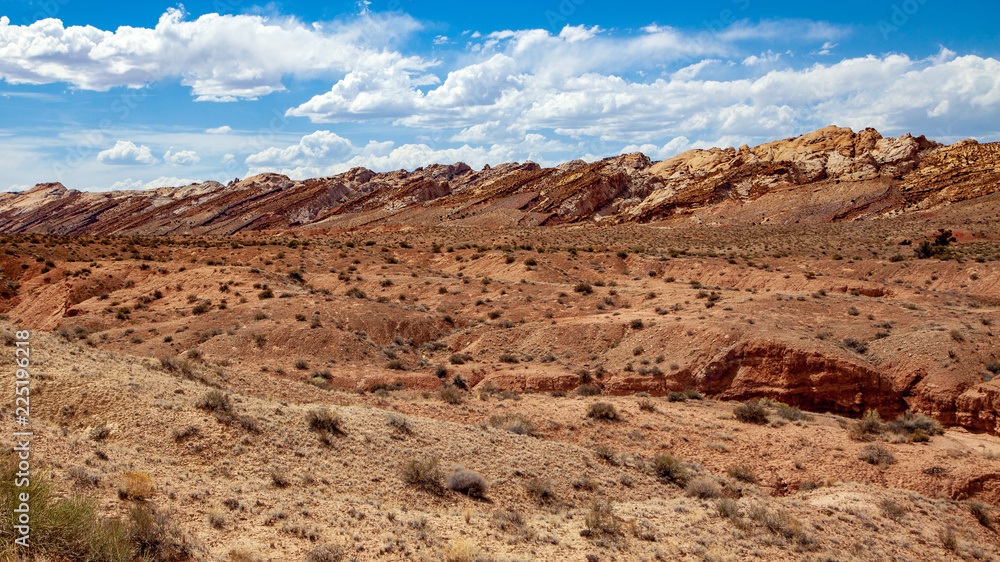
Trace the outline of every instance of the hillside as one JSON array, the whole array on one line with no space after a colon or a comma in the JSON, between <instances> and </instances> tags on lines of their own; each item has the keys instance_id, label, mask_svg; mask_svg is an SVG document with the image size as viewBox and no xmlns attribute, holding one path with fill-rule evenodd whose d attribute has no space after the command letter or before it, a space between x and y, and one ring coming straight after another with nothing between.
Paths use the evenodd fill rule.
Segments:
<instances>
[{"instance_id":1,"label":"hillside","mask_svg":"<svg viewBox=\"0 0 1000 562\"><path fill-rule=\"evenodd\" d=\"M601 221L610 224L681 219L720 225L767 223L817 223L876 218L900 212L924 211L996 192L1000 181L1000 145L966 141L947 147L921 137L882 138L878 131L828 127L802 136L750 147L690 151L655 164L640 153L612 157L590 164L577 160L549 169L533 163L509 163L477 171L462 163L383 173L357 168L336 176L297 181L275 174L264 174L223 185L216 182L144 191L79 192L58 184L39 184L27 192L0 195L0 231L66 234L129 234L134 235L221 234L307 227L335 228L386 225L437 226L532 226Z\"/></svg>"}]
</instances>

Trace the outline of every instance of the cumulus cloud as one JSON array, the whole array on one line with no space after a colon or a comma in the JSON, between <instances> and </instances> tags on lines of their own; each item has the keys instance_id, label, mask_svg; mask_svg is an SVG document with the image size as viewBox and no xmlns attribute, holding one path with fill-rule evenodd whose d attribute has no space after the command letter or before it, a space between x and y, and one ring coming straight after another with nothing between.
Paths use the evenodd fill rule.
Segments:
<instances>
[{"instance_id":1,"label":"cumulus cloud","mask_svg":"<svg viewBox=\"0 0 1000 562\"><path fill-rule=\"evenodd\" d=\"M564 153L579 149L581 145L573 145L549 139L537 134L526 134L517 142L493 144L489 146L473 146L466 144L457 147L433 146L423 143L409 143L397 147L392 141L381 142L371 141L360 147L328 131L318 131L304 137L296 144L283 148L270 148L249 156L246 160L251 175L266 172L276 172L298 179L336 174L358 166L380 171L411 169L436 163L464 162L474 167L518 160L530 160L549 165L556 164L548 155Z\"/></svg>"},{"instance_id":2,"label":"cumulus cloud","mask_svg":"<svg viewBox=\"0 0 1000 562\"><path fill-rule=\"evenodd\" d=\"M855 127L876 126L889 132L913 129L931 133L958 120L972 125L976 119L1000 120L1000 60L972 55L958 56L948 50L924 60L897 54L851 58L797 69L772 52L740 58L703 58L668 75L653 79L629 78L619 74L591 71L554 77L549 60L533 58L531 45L567 41L547 33L508 32L491 33L492 41L509 43L504 51L452 71L441 84L425 92L401 79L392 83L392 101L380 103L376 113L356 100L388 95L376 81L342 81L331 91L287 112L317 121L364 121L378 116L415 129L460 129L453 140L486 142L491 134L516 135L535 133L646 143L681 136L708 138L741 137L749 140L783 135L833 124ZM586 47L560 64L561 69L594 65L588 58ZM657 27L648 36L672 33ZM621 49L640 49L626 41ZM581 42L604 40L595 35Z\"/></svg>"},{"instance_id":3,"label":"cumulus cloud","mask_svg":"<svg viewBox=\"0 0 1000 562\"><path fill-rule=\"evenodd\" d=\"M176 187L189 185L198 182L188 179L172 177L161 177L148 181L136 180L129 178L116 182L108 188L113 191L126 190L143 190L154 189L164 187Z\"/></svg>"},{"instance_id":4,"label":"cumulus cloud","mask_svg":"<svg viewBox=\"0 0 1000 562\"><path fill-rule=\"evenodd\" d=\"M201 160L195 151L188 150L184 151L172 152L172 147L164 154L163 159L166 162L170 164L188 166L196 164Z\"/></svg>"},{"instance_id":5,"label":"cumulus cloud","mask_svg":"<svg viewBox=\"0 0 1000 562\"><path fill-rule=\"evenodd\" d=\"M220 101L254 98L284 89L281 76L294 75L306 78L341 75L350 70L401 67L417 71L432 64L417 57L406 57L386 46L420 28L416 21L405 15L377 15L367 12L349 22L307 25L292 18L266 18L261 16L208 14L188 22L181 10L169 8L153 29L123 26L112 32L89 26L64 26L60 19L44 19L25 26L11 25L6 17L0 19L0 77L14 84L68 83L81 89L103 91L116 86L140 87L156 80L179 77L201 100Z\"/></svg>"},{"instance_id":6,"label":"cumulus cloud","mask_svg":"<svg viewBox=\"0 0 1000 562\"><path fill-rule=\"evenodd\" d=\"M99 152L97 156L97 160L102 163L112 165L151 165L156 163L157 159L152 155L152 151L148 146L142 145L137 146L132 141L124 141L118 140L113 148Z\"/></svg>"}]
</instances>

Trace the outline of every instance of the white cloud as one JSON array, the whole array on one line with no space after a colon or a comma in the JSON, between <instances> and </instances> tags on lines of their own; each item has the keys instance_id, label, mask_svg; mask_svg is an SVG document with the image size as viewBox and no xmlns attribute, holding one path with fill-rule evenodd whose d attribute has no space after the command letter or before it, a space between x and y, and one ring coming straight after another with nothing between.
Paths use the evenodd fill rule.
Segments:
<instances>
[{"instance_id":1,"label":"white cloud","mask_svg":"<svg viewBox=\"0 0 1000 562\"><path fill-rule=\"evenodd\" d=\"M180 10L172 8L162 15L154 29L123 26L112 32L89 26L64 26L59 19L47 18L26 26L10 25L7 19L0 21L0 78L15 84L43 84L63 81L81 89L103 91L116 86L140 87L152 81L179 77L200 100L219 101L254 98L285 89L280 79L287 74L306 78L341 75L350 70L400 67L417 70L431 65L418 57L406 57L386 47L419 28L417 22L406 15L377 15L367 12L348 22L306 25L292 18L265 18L260 16L207 14L188 22Z\"/></svg>"},{"instance_id":2,"label":"white cloud","mask_svg":"<svg viewBox=\"0 0 1000 562\"><path fill-rule=\"evenodd\" d=\"M328 162L343 159L353 153L355 149L349 140L343 138L329 131L317 131L303 137L297 144L281 149L274 147L269 148L249 156L246 160L246 164L252 168L257 167L278 167L285 168L290 167L315 166L322 162Z\"/></svg>"},{"instance_id":3,"label":"white cloud","mask_svg":"<svg viewBox=\"0 0 1000 562\"><path fill-rule=\"evenodd\" d=\"M201 160L195 151L188 150L184 151L172 152L172 146L163 156L164 161L170 164L188 166L196 164Z\"/></svg>"},{"instance_id":4,"label":"white cloud","mask_svg":"<svg viewBox=\"0 0 1000 562\"><path fill-rule=\"evenodd\" d=\"M356 146L345 139L327 131L319 131L302 138L299 143L283 148L269 148L248 157L249 174L275 172L299 179L337 174L359 166L381 171L416 168L436 163L453 163L461 161L477 168L484 165L519 160L530 160L549 165L559 163L546 155L570 152L581 147L551 140L537 134L526 134L517 142L483 146L435 147L422 143L411 143L395 147L393 142L370 142L363 146Z\"/></svg>"},{"instance_id":5,"label":"white cloud","mask_svg":"<svg viewBox=\"0 0 1000 562\"><path fill-rule=\"evenodd\" d=\"M130 141L124 141L118 140L113 148L99 152L97 156L98 161L105 164L116 165L151 165L157 162L149 147L144 145L136 145Z\"/></svg>"},{"instance_id":6,"label":"white cloud","mask_svg":"<svg viewBox=\"0 0 1000 562\"><path fill-rule=\"evenodd\" d=\"M112 191L127 190L143 190L154 189L164 187L177 187L189 185L197 182L193 180L173 177L161 177L148 181L135 180L131 178L127 178L119 181L111 185L108 189Z\"/></svg>"},{"instance_id":7,"label":"white cloud","mask_svg":"<svg viewBox=\"0 0 1000 562\"><path fill-rule=\"evenodd\" d=\"M970 55L959 57L947 50L928 59L913 59L904 55L867 56L800 68L781 63L781 55L770 52L734 60L703 58L666 77L629 79L619 74L598 72L564 73L565 69L595 67L587 43L609 41L597 35L585 40L582 48L562 52L557 60L532 50L541 44L549 54L566 41L550 34L503 31L488 36L505 50L452 71L440 85L425 92L400 77L385 91L374 81L341 81L333 90L289 111L290 115L307 116L314 121L361 121L384 117L414 130L459 129L451 138L460 142L494 142L502 142L531 133L657 144L674 137L719 139L727 136L752 141L798 133L831 124L860 128L874 126L891 133L910 130L929 134L964 122L982 130L980 120L1000 122L1000 60ZM629 38L610 51L616 53L646 49ZM644 36L669 42L670 29L657 27ZM381 100L376 112L358 101L367 99Z\"/></svg>"},{"instance_id":8,"label":"white cloud","mask_svg":"<svg viewBox=\"0 0 1000 562\"><path fill-rule=\"evenodd\" d=\"M205 130L205 133L212 134L227 134L232 132L233 130L229 125L225 125L220 127L210 128Z\"/></svg>"}]
</instances>

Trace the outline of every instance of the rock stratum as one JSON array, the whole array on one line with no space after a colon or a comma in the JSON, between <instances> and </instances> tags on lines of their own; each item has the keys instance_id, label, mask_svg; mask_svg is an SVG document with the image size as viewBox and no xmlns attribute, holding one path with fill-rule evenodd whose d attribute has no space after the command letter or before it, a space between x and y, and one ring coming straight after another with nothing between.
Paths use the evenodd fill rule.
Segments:
<instances>
[{"instance_id":1,"label":"rock stratum","mask_svg":"<svg viewBox=\"0 0 1000 562\"><path fill-rule=\"evenodd\" d=\"M597 221L609 224L683 219L706 224L789 223L822 223L874 218L909 211L923 211L993 193L1000 188L1000 143L980 144L970 139L947 147L910 134L887 139L871 128L859 132L832 126L797 137L751 147L696 149L657 163L640 153L626 154L591 163L576 160L548 169L533 163L508 163L476 171L463 163L381 173L359 167L335 176L296 181L277 174L261 174L225 185L215 182L139 191L81 192L56 183L40 183L29 191L0 195L0 231L13 233L169 235L174 234L222 234L306 227L335 228L384 225L443 226L540 226Z\"/></svg>"}]
</instances>

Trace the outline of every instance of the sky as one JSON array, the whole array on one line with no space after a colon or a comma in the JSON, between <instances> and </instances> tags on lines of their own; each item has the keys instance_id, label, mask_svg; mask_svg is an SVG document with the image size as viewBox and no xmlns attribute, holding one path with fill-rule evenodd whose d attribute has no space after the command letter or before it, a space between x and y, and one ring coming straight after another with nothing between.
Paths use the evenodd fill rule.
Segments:
<instances>
[{"instance_id":1,"label":"sky","mask_svg":"<svg viewBox=\"0 0 1000 562\"><path fill-rule=\"evenodd\" d=\"M360 166L381 172L462 161L476 168L512 161L552 165L578 158L589 161L638 150L659 161L693 148L753 145L834 125L860 130L872 126L886 136L910 133L949 143L970 137L986 143L1000 140L1000 9L997 3L930 0L807 2L748 0L707 0L699 2L564 0L485 2L395 0L257 3L247 0L114 4L85 0L0 1L0 190L20 191L42 182L61 182L69 188L94 191L175 186L210 180L225 182L269 171L300 179L336 174Z\"/></svg>"}]
</instances>

